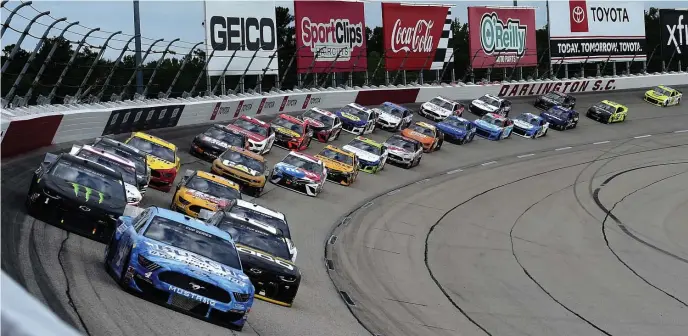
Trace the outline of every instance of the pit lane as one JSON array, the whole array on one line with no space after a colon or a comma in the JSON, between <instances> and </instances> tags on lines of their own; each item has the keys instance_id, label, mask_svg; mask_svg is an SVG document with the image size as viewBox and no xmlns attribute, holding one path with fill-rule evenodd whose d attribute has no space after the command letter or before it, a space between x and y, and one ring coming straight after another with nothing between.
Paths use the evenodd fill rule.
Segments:
<instances>
[{"instance_id":1,"label":"pit lane","mask_svg":"<svg viewBox=\"0 0 688 336\"><path fill-rule=\"evenodd\" d=\"M494 166L499 167L504 160L540 151L562 152L555 149L606 141L666 132L688 128L688 118L680 107L663 109L643 103L640 92L606 94L604 98L618 101L630 107L629 118L624 124L603 125L582 117L578 129L562 132L550 131L547 137L533 140L518 137L498 142L491 142L476 138L475 142L462 146L445 144L440 152L424 155L421 165L410 170L389 166L376 176L361 173L357 182L351 188L328 184L319 198L313 199L268 184L264 195L256 202L285 212L289 219L294 240L300 251L297 263L303 275L303 280L293 308L285 308L257 301L242 334L273 335L365 335L369 333L355 320L360 317L367 328L381 314L390 321L399 321L399 333L383 333L387 335L430 335L440 329L433 329L426 312L409 312L405 303L383 300L385 312L377 311L374 292L363 299L347 289L336 275L341 272L351 284L362 281L382 282L400 292L433 298L431 305L447 307L438 316L446 316L458 321L458 313L443 295L437 296L438 286L408 287L410 278L429 276L422 263L423 250L409 247L408 252L413 259L394 262L405 270L405 276L393 280L380 272L384 267L365 268L359 263L342 267L335 262L335 288L330 280L323 259L323 246L331 234L333 223L369 198L394 189L400 185L421 181L448 170L495 161ZM25 214L23 203L31 174L40 161L45 150L4 161L2 167L2 267L63 318L92 335L124 335L144 333L159 335L227 335L230 331L180 314L124 293L102 270L103 245L34 220ZM184 169L208 169L210 165L187 154L191 139L206 127L191 127L150 132L179 145ZM167 206L172 196L150 189L142 206L152 205ZM338 293L338 288L347 291L356 304L353 317ZM378 250L351 244L345 252L357 257ZM578 97L578 108L582 111L602 97L586 95ZM529 101L514 101L512 115L533 110ZM267 159L273 164L282 158L287 152L276 147ZM382 141L391 134L384 131L378 131L370 137ZM324 145L313 141L308 153L317 153ZM346 133L334 144L342 146L352 137ZM512 180L512 172L506 169L498 179ZM427 188L426 181L415 185L419 193ZM469 178L460 191L471 185L479 186ZM366 241L365 231L360 231L359 241ZM460 331L470 334L470 322ZM405 320L405 313L411 314L414 320ZM430 326L413 331L422 323ZM368 305L370 311L356 311ZM472 288L468 294L479 292Z\"/></svg>"}]
</instances>

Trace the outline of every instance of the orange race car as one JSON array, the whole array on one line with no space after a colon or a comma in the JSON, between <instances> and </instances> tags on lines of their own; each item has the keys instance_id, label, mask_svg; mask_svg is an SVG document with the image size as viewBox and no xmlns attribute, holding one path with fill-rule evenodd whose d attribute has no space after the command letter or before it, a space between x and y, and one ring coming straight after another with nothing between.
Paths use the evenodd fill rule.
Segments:
<instances>
[{"instance_id":1,"label":"orange race car","mask_svg":"<svg viewBox=\"0 0 688 336\"><path fill-rule=\"evenodd\" d=\"M440 150L444 140L444 136L442 132L438 130L435 126L424 122L415 122L408 127L401 131L401 135L405 137L419 141L423 147L423 151L427 153L430 152Z\"/></svg>"}]
</instances>

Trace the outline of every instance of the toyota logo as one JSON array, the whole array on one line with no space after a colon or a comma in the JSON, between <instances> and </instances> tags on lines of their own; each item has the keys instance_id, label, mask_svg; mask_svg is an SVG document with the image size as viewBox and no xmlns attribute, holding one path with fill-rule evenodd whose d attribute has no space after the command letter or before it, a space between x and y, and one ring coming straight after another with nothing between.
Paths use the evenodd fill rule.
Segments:
<instances>
[{"instance_id":1,"label":"toyota logo","mask_svg":"<svg viewBox=\"0 0 688 336\"><path fill-rule=\"evenodd\" d=\"M89 208L85 206L80 206L79 209L81 209L81 210L86 212L90 211L90 208Z\"/></svg>"},{"instance_id":2,"label":"toyota logo","mask_svg":"<svg viewBox=\"0 0 688 336\"><path fill-rule=\"evenodd\" d=\"M200 285L196 284L192 282L189 283L189 284L192 288L195 291L200 289L204 289L204 287Z\"/></svg>"},{"instance_id":3,"label":"toyota logo","mask_svg":"<svg viewBox=\"0 0 688 336\"><path fill-rule=\"evenodd\" d=\"M585 11L581 6L577 6L573 8L571 15L574 22L579 24L583 22L585 19Z\"/></svg>"}]
</instances>

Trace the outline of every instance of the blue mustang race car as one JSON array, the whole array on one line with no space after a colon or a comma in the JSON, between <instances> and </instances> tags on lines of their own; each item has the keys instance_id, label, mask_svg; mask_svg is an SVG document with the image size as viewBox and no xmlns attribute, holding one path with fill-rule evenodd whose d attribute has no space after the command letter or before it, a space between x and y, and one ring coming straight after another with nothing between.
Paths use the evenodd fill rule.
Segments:
<instances>
[{"instance_id":1,"label":"blue mustang race car","mask_svg":"<svg viewBox=\"0 0 688 336\"><path fill-rule=\"evenodd\" d=\"M486 113L481 119L473 121L476 127L476 135L491 140L498 141L505 138L510 138L514 126L513 121L506 117L495 113Z\"/></svg>"},{"instance_id":2,"label":"blue mustang race car","mask_svg":"<svg viewBox=\"0 0 688 336\"><path fill-rule=\"evenodd\" d=\"M461 145L470 142L474 139L476 132L476 126L469 120L453 115L448 117L443 121L438 123L434 126L444 133L445 139L448 141L457 143Z\"/></svg>"},{"instance_id":3,"label":"blue mustang race car","mask_svg":"<svg viewBox=\"0 0 688 336\"><path fill-rule=\"evenodd\" d=\"M351 103L343 108L336 111L336 115L342 120L342 129L347 132L357 135L370 134L375 130L379 116L378 112L355 103Z\"/></svg>"},{"instance_id":4,"label":"blue mustang race car","mask_svg":"<svg viewBox=\"0 0 688 336\"><path fill-rule=\"evenodd\" d=\"M559 106L555 106L550 108L546 111L541 112L539 116L549 122L552 128L560 130L564 130L572 128L576 128L579 120L579 113L571 109Z\"/></svg>"},{"instance_id":5,"label":"blue mustang race car","mask_svg":"<svg viewBox=\"0 0 688 336\"><path fill-rule=\"evenodd\" d=\"M118 226L105 251L105 268L125 289L150 300L195 317L236 330L241 330L246 322L250 310L254 301L254 287L247 276L243 273L241 261L233 241L228 233L179 213L156 207L151 207L147 209L135 208L139 213L136 217L122 216L118 218Z\"/></svg>"},{"instance_id":6,"label":"blue mustang race car","mask_svg":"<svg viewBox=\"0 0 688 336\"><path fill-rule=\"evenodd\" d=\"M513 133L520 136L533 139L543 136L546 136L550 125L545 119L541 117L531 113L523 113L513 119L514 125Z\"/></svg>"}]
</instances>

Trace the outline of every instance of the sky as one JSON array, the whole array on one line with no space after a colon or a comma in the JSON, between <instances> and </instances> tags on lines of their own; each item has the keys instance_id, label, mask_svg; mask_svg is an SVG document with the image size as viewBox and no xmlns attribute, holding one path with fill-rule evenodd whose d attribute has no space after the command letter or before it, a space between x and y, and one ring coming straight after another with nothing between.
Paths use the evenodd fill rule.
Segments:
<instances>
[{"instance_id":1,"label":"sky","mask_svg":"<svg viewBox=\"0 0 688 336\"><path fill-rule=\"evenodd\" d=\"M101 45L109 34L120 30L124 33L115 38L110 44L110 48L121 49L134 32L132 1L72 1L66 0L56 1L34 0L32 5L22 8L13 19L9 26L21 31L36 14L45 11L51 11L50 16L56 18L67 17L68 22L79 21L80 25L69 28L76 33L69 33L64 36L73 41L81 40L82 36L92 28L100 27L101 31L93 33L87 42L93 45ZM178 1L140 0L141 31L145 50L152 40L164 38L166 42L180 37L180 42L175 43L173 48L179 53L186 53L194 44L204 40L204 29L201 24L204 19L204 8L203 1ZM408 1L404 2L445 3L455 5L451 12L462 22L468 21L466 7L491 5L512 6L514 1L496 1L492 0L478 1ZM367 1L365 5L366 27L382 26L382 14L380 1ZM536 7L536 23L539 28L546 24L546 5L544 1L518 1L518 6ZM687 7L685 1L645 1L645 7L671 8L676 7ZM36 22L29 32L34 36L41 36L52 19L45 15ZM2 47L16 42L20 34L8 28L1 40ZM13 0L2 8L2 21L6 20L9 12L22 2ZM28 36L22 44L23 48L32 50L38 40ZM293 15L293 1L274 1L277 6L288 7ZM120 51L107 50L105 58L116 58ZM57 35L66 24L59 23L49 36ZM157 45L164 48L165 41ZM240 0L224 0L240 2Z\"/></svg>"}]
</instances>

